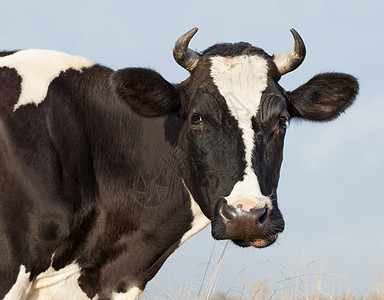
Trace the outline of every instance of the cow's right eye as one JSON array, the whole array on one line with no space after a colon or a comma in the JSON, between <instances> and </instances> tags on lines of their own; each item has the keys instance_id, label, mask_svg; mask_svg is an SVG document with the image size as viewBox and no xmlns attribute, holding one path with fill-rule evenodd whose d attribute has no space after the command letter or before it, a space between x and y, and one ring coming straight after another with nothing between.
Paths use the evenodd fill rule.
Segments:
<instances>
[{"instance_id":1,"label":"cow's right eye","mask_svg":"<svg viewBox=\"0 0 384 300\"><path fill-rule=\"evenodd\" d=\"M283 129L287 128L287 124L289 121L288 117L286 116L282 116L279 118L279 122L282 128L285 128Z\"/></svg>"},{"instance_id":2,"label":"cow's right eye","mask_svg":"<svg viewBox=\"0 0 384 300\"><path fill-rule=\"evenodd\" d=\"M192 113L190 116L190 120L191 124L196 125L198 125L202 123L202 117L197 113Z\"/></svg>"}]
</instances>

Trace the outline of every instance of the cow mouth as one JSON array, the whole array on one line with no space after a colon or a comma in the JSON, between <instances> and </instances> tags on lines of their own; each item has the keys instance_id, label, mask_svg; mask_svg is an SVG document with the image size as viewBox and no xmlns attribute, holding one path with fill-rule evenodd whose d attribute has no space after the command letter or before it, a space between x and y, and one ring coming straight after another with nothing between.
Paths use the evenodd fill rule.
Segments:
<instances>
[{"instance_id":1,"label":"cow mouth","mask_svg":"<svg viewBox=\"0 0 384 300\"><path fill-rule=\"evenodd\" d=\"M249 247L251 246L257 248L263 248L267 247L271 245L277 240L278 234L273 234L275 235L271 236L262 239L258 239L251 241L233 240L234 243L239 246L244 247Z\"/></svg>"}]
</instances>

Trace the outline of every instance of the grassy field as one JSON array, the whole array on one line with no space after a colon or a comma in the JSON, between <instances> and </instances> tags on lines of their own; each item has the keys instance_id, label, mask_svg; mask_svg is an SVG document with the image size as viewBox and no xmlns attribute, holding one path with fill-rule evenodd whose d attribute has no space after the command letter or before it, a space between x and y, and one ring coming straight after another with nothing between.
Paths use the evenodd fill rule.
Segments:
<instances>
[{"instance_id":1,"label":"grassy field","mask_svg":"<svg viewBox=\"0 0 384 300\"><path fill-rule=\"evenodd\" d=\"M347 293L340 296L336 288L324 286L321 281L319 275L315 284L313 284L312 280L308 280L307 274L293 278L289 278L283 281L274 283L258 282L254 283L251 289L243 289L243 291L234 297L222 292L214 290L216 279L212 277L206 285L203 290L199 291L198 297L196 294L197 287L193 283L183 286L182 289L174 294L159 286L162 291L158 297L147 297L143 294L139 299L167 299L182 300L186 299L190 300L194 299L203 300L288 300L327 300L331 299L338 300L384 300L384 278L376 284L376 288L370 291L364 296L357 296L352 293Z\"/></svg>"},{"instance_id":2,"label":"grassy field","mask_svg":"<svg viewBox=\"0 0 384 300\"><path fill-rule=\"evenodd\" d=\"M255 283L251 293L241 293L237 296L234 297L222 292L213 292L213 290L204 290L198 297L194 296L191 296L192 292L187 287L183 287L181 291L175 294L171 294L165 290L156 297L146 297L145 293L139 298L142 299L163 300L167 299L182 300L186 299L190 300L194 299L203 300L245 300L249 299L254 300L327 300L331 299L338 300L384 300L384 281L379 285L377 286L377 290L369 292L366 296L357 296L351 293L340 295L333 290L320 285L313 287L308 287L305 291L301 285L305 284L302 279L292 280L289 287L285 286L280 286L280 283L270 284L259 282ZM299 283L296 281L302 281Z\"/></svg>"},{"instance_id":3,"label":"grassy field","mask_svg":"<svg viewBox=\"0 0 384 300\"><path fill-rule=\"evenodd\" d=\"M298 267L298 275L290 277L283 276L280 281L268 282L269 281L255 282L251 287L246 286L234 293L218 291L216 289L225 260L228 243L227 241L216 264L212 267L211 260L208 263L204 276L198 280L192 280L184 284L179 291L173 291L154 282L159 287L158 294L149 296L144 292L140 297L141 300L147 299L156 300L169 299L182 300L186 299L211 300L245 300L249 299L254 300L321 300L329 299L346 300L384 300L384 272L378 275L377 282L372 282L370 289L367 291L362 291L357 295L353 293L353 287L342 286L343 279L348 277L341 274L326 274L319 272L310 275L306 271L306 264L304 263L302 268Z\"/></svg>"},{"instance_id":4,"label":"grassy field","mask_svg":"<svg viewBox=\"0 0 384 300\"><path fill-rule=\"evenodd\" d=\"M264 300L272 299L281 300L327 300L331 299L340 300L384 300L384 282L380 283L382 285L377 287L377 291L372 291L369 295L361 297L356 296L353 294L337 295L333 289L329 289L326 287L321 286L321 283L311 287L306 286L305 290L302 285L306 285L301 279L293 279L289 288L285 286L282 288L277 284L255 283L252 290L252 294L248 295L242 295L239 297L228 297L223 293L217 293L213 295L212 300L237 300L241 299Z\"/></svg>"}]
</instances>

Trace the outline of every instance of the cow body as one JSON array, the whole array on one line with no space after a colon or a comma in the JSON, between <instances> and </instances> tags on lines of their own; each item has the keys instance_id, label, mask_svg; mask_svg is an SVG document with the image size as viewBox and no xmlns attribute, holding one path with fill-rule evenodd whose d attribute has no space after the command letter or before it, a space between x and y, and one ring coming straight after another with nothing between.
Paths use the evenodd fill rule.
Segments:
<instances>
[{"instance_id":1,"label":"cow body","mask_svg":"<svg viewBox=\"0 0 384 300\"><path fill-rule=\"evenodd\" d=\"M13 284L21 266L25 266L29 277L35 278L51 266L58 271L76 261L83 271L82 288L93 298L99 281L110 284L117 292L121 274L118 266L124 261L130 271L125 275L133 285L123 289L128 290L150 279L165 259L179 244L184 234L190 230L193 220L190 197L181 180L171 175L175 168L163 162L172 162L166 156L172 153L171 145L167 140L175 140L175 132L165 132L166 128L177 128L177 120L165 117L145 119L124 108L124 102L107 103L115 99L109 86L111 70L96 65L92 66L85 60L84 70L62 69L60 75L51 82L46 96L40 97L42 104L35 105L38 101L20 106L14 101L21 97L16 94L14 99L2 94L1 105L2 123L1 129L2 145L1 150L2 224L14 224L1 238L2 248L11 250L10 256L0 262L14 262L14 276L5 275L1 278L10 278L4 292ZM3 68L1 72L10 78L1 82L5 85L17 82L23 93L19 70ZM119 257L113 265L109 262L102 279L94 275L94 266L101 265L115 257ZM35 52L34 57L41 55L48 59L52 56L61 57L55 52ZM46 85L44 78L41 83L34 77L36 85ZM173 207L166 205L168 199L172 199ZM132 196L133 201L122 201ZM9 272L9 268L3 267L2 271ZM120 252L125 252L126 256L119 256ZM1 91L8 91L2 86Z\"/></svg>"},{"instance_id":2,"label":"cow body","mask_svg":"<svg viewBox=\"0 0 384 300\"><path fill-rule=\"evenodd\" d=\"M230 239L240 246L264 247L273 243L285 226L277 204L276 191L282 157L283 141L287 119L295 117L316 120L331 120L351 104L357 92L357 83L353 77L343 74L326 74L288 94L276 83L282 74L279 63L260 49L242 43L217 45L185 64L192 75L180 85L171 85L154 71L143 69L124 69L116 72L82 58L53 51L29 50L0 53L0 251L0 299L67 299L133 299L141 292L169 255L186 240L212 222L212 235L218 239ZM314 99L314 104L299 104L301 98ZM332 102L332 96L338 104L321 104L322 98ZM328 88L321 95L318 88L328 83Z\"/></svg>"}]
</instances>

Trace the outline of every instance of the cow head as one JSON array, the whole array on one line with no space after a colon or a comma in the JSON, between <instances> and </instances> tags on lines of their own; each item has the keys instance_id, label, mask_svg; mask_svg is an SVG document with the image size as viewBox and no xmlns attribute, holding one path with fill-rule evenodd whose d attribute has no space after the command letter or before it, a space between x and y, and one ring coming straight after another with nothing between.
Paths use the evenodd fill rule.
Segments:
<instances>
[{"instance_id":1,"label":"cow head","mask_svg":"<svg viewBox=\"0 0 384 300\"><path fill-rule=\"evenodd\" d=\"M272 57L262 50L247 43L225 44L218 44L201 53L190 50L188 44L198 29L193 29L178 39L174 48L174 56L177 62L190 72L190 77L179 85L172 85L157 73L147 69L126 69L118 71L112 76L112 83L118 96L126 101L139 114L148 117L167 115L177 116L180 127L175 145L186 154L178 165L183 182L203 212L212 222L212 236L217 239L230 239L240 246L264 247L273 243L284 228L284 222L278 207L276 193L283 154L284 138L290 119L303 119L317 121L327 121L336 118L353 102L358 91L358 84L355 78L347 74L335 73L319 74L292 92L285 91L278 83L282 75L295 69L301 64L305 56L305 46L299 34L291 29L296 44L291 51Z\"/></svg>"}]
</instances>

